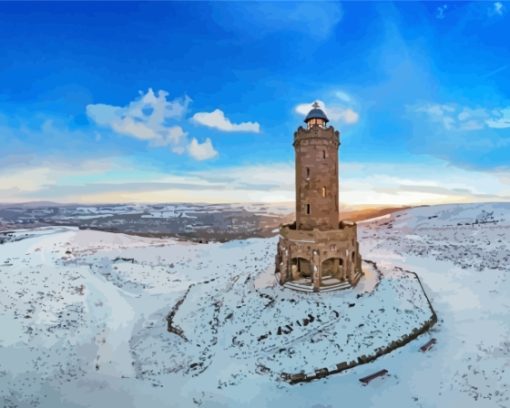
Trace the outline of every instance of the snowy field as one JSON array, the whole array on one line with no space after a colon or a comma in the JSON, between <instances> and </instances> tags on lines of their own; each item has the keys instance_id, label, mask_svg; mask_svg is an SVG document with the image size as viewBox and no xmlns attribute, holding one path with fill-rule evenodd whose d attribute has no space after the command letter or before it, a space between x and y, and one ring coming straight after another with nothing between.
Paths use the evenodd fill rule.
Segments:
<instances>
[{"instance_id":1,"label":"snowy field","mask_svg":"<svg viewBox=\"0 0 510 408\"><path fill-rule=\"evenodd\" d=\"M346 404L364 407L510 407L510 204L428 206L403 211L360 224L360 242L363 258L376 262L382 274L381 281L366 263L367 275L356 289L327 295L298 294L272 286L271 275L277 238L259 238L223 243L198 244L60 227L15 232L0 247L0 406L10 407L266 407L335 407ZM396 336L426 318L424 301L407 271L417 272L440 320L429 333L372 362L311 383L289 385L278 377L282 371L311 370L318 364L348 360L360 351L379 346L377 332L380 323L400 322L397 326L384 326L380 334ZM384 368L390 373L364 387L357 379ZM166 314L181 300L172 320L181 335L166 332ZM418 349L433 336L438 342L425 354ZM354 328L349 322L364 320L364 325Z\"/></svg>"},{"instance_id":2,"label":"snowy field","mask_svg":"<svg viewBox=\"0 0 510 408\"><path fill-rule=\"evenodd\" d=\"M178 329L179 337L157 333L161 346L171 348L173 352L171 360L166 362L169 368L179 360L183 372L192 372L196 377L207 371L206 376L212 375L211 381L218 377L218 370L208 366L221 365L223 369L243 363L243 371L227 378L218 378L218 385L239 383L238 378L252 371L272 376L275 381L279 381L282 374L314 374L316 370L325 368L335 370L337 364L355 362L362 356L376 355L377 350L423 326L433 314L415 276L396 270L385 271L383 280L378 277L380 273L373 266L364 265L366 276L357 289L327 293L301 293L276 285L265 287L255 289L250 271L238 271L227 279L216 279L215 284L194 285L186 295L171 321ZM144 341L150 341L150 332L143 335ZM274 272L272 263L267 270L268 274Z\"/></svg>"}]
</instances>

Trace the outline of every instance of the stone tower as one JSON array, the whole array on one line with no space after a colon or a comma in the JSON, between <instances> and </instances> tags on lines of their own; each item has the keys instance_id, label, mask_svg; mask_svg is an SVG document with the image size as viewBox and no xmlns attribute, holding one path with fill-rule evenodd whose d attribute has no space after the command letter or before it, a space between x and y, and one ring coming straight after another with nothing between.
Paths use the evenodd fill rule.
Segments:
<instances>
[{"instance_id":1,"label":"stone tower","mask_svg":"<svg viewBox=\"0 0 510 408\"><path fill-rule=\"evenodd\" d=\"M296 215L297 229L309 230L318 229L325 230L337 228L339 219L338 210L338 164L339 132L332 127L327 127L328 119L316 102L305 119L307 129L300 127L294 134L296 190Z\"/></svg>"},{"instance_id":2,"label":"stone tower","mask_svg":"<svg viewBox=\"0 0 510 408\"><path fill-rule=\"evenodd\" d=\"M357 225L353 222L339 221L339 198L338 151L340 144L339 132L327 124L329 120L316 102L305 119L306 128L300 127L294 134L296 201L296 223L281 226L276 259L276 271L279 282L289 288L305 291L314 291L344 289L355 285L362 275L361 260L357 238Z\"/></svg>"}]
</instances>

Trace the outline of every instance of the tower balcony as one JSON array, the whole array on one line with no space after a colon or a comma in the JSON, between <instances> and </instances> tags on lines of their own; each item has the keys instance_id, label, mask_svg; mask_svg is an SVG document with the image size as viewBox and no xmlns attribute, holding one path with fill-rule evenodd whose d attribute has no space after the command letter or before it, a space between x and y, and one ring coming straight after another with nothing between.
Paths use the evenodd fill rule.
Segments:
<instances>
[{"instance_id":1,"label":"tower balcony","mask_svg":"<svg viewBox=\"0 0 510 408\"><path fill-rule=\"evenodd\" d=\"M333 141L340 145L340 133L337 129L336 131L333 126L323 127L318 125L307 128L299 127L297 131L294 134L294 147L299 141L310 140L317 140L322 139L328 141Z\"/></svg>"},{"instance_id":2,"label":"tower balcony","mask_svg":"<svg viewBox=\"0 0 510 408\"><path fill-rule=\"evenodd\" d=\"M357 235L357 226L355 222L343 220L338 223L338 229L322 230L318 229L308 230L297 229L295 222L291 224L282 225L280 229L280 235L281 237L290 241L307 241L317 243L322 242L339 241L351 239Z\"/></svg>"}]
</instances>

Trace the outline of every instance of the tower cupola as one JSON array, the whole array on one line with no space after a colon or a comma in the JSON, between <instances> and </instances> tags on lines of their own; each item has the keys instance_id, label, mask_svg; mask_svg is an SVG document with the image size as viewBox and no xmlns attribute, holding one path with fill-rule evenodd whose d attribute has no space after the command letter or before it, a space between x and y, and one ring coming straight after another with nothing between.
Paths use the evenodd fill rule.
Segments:
<instances>
[{"instance_id":1,"label":"tower cupola","mask_svg":"<svg viewBox=\"0 0 510 408\"><path fill-rule=\"evenodd\" d=\"M322 110L317 102L315 102L312 106L313 108L307 115L305 119L304 120L305 124L306 122L309 129L313 126L318 126L325 127L327 123L329 120L323 110Z\"/></svg>"}]
</instances>

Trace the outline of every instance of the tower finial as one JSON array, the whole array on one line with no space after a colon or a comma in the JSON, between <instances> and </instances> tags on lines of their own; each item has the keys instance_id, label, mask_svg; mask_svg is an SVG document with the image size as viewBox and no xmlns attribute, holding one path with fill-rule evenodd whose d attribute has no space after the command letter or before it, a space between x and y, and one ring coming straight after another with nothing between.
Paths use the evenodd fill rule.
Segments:
<instances>
[{"instance_id":1,"label":"tower finial","mask_svg":"<svg viewBox=\"0 0 510 408\"><path fill-rule=\"evenodd\" d=\"M312 108L304 120L309 126L308 127L312 126L313 125L319 125L323 126L329 121L326 115L322 109L321 110L320 105L318 101L316 101L312 104ZM313 120L316 119L318 120Z\"/></svg>"}]
</instances>

